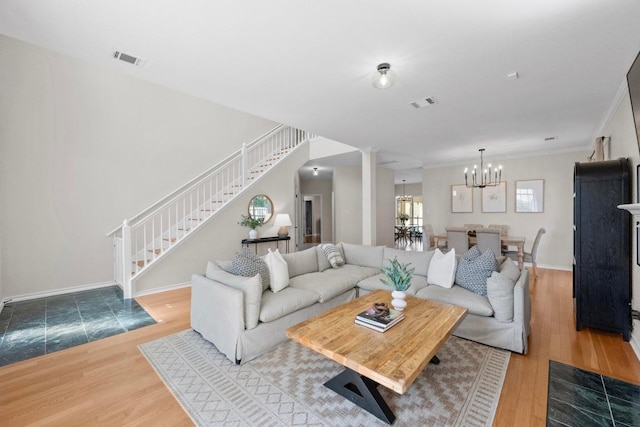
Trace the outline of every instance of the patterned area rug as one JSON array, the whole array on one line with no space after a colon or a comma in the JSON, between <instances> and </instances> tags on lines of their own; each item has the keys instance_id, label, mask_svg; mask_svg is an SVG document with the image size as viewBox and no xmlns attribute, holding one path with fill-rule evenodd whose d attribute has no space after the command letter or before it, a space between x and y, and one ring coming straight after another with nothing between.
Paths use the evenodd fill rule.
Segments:
<instances>
[{"instance_id":1,"label":"patterned area rug","mask_svg":"<svg viewBox=\"0 0 640 427\"><path fill-rule=\"evenodd\" d=\"M143 353L195 423L202 426L327 426L345 425L354 426L382 426L387 424L322 385L344 369L341 365L290 340L255 360L242 365L235 365L223 356L214 346L191 329L139 346ZM395 426L490 426L494 417L509 359L510 353L458 338L452 336L438 353L441 363L437 365L429 364L405 394L399 395L381 386L379 390L396 416Z\"/></svg>"}]
</instances>

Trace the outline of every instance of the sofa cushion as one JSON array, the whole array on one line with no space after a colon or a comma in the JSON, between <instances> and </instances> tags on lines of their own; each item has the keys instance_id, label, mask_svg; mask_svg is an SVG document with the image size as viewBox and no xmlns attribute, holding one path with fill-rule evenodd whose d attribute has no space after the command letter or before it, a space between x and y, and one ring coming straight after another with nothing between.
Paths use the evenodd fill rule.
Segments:
<instances>
[{"instance_id":1,"label":"sofa cushion","mask_svg":"<svg viewBox=\"0 0 640 427\"><path fill-rule=\"evenodd\" d=\"M384 246L372 246L358 245L346 243L341 243L344 253L344 259L347 264L376 268L381 269L383 262L384 250Z\"/></svg>"},{"instance_id":2,"label":"sofa cushion","mask_svg":"<svg viewBox=\"0 0 640 427\"><path fill-rule=\"evenodd\" d=\"M393 290L380 281L384 278L384 273L380 273L373 276L369 277L358 282L358 287L364 290L372 291L379 289L386 290L391 292ZM411 281L409 288L405 292L409 295L415 295L417 291L427 286L427 279L425 276L419 275L414 274Z\"/></svg>"},{"instance_id":3,"label":"sofa cushion","mask_svg":"<svg viewBox=\"0 0 640 427\"><path fill-rule=\"evenodd\" d=\"M290 279L290 286L295 288L302 289L316 293L320 296L319 302L323 303L355 287L356 282L353 278L343 274L336 274L328 275L332 270L328 270L324 272L309 273Z\"/></svg>"},{"instance_id":4,"label":"sofa cushion","mask_svg":"<svg viewBox=\"0 0 640 427\"><path fill-rule=\"evenodd\" d=\"M468 290L457 285L454 285L449 289L444 288L437 286L430 285L418 291L415 295L421 298L428 299L460 306L467 308L470 314L488 317L492 316L494 312L489 300L485 297Z\"/></svg>"},{"instance_id":5,"label":"sofa cushion","mask_svg":"<svg viewBox=\"0 0 640 427\"><path fill-rule=\"evenodd\" d=\"M246 248L243 248L242 250L235 253L232 259L232 264L231 273L241 276L250 277L254 276L256 274L260 274L262 282L263 290L266 290L269 286L269 270L264 260Z\"/></svg>"},{"instance_id":6,"label":"sofa cushion","mask_svg":"<svg viewBox=\"0 0 640 427\"><path fill-rule=\"evenodd\" d=\"M380 269L378 268L368 267L356 265L346 264L335 269L331 269L324 272L326 276L327 280L333 280L333 277L347 277L351 279L353 283L353 287L357 286L358 282L362 280L380 273Z\"/></svg>"},{"instance_id":7,"label":"sofa cushion","mask_svg":"<svg viewBox=\"0 0 640 427\"><path fill-rule=\"evenodd\" d=\"M498 322L509 322L513 321L514 311L514 288L516 281L504 273L494 272L487 280L487 296L494 311L494 316Z\"/></svg>"},{"instance_id":8,"label":"sofa cushion","mask_svg":"<svg viewBox=\"0 0 640 427\"><path fill-rule=\"evenodd\" d=\"M424 276L428 276L428 267L435 251L409 251L386 247L384 249L383 260L392 260L395 256L399 262L405 264L411 264L411 268L415 268L414 274Z\"/></svg>"},{"instance_id":9,"label":"sofa cushion","mask_svg":"<svg viewBox=\"0 0 640 427\"><path fill-rule=\"evenodd\" d=\"M289 273L287 264L278 249L272 250L268 247L268 252L264 259L269 269L270 277L270 288L273 292L277 292L285 288L289 285Z\"/></svg>"},{"instance_id":10,"label":"sofa cushion","mask_svg":"<svg viewBox=\"0 0 640 427\"><path fill-rule=\"evenodd\" d=\"M280 318L296 311L315 304L319 299L319 295L316 293L296 288L290 286L277 293L275 293L270 290L265 291L262 296L261 306L259 319L263 322L269 322Z\"/></svg>"},{"instance_id":11,"label":"sofa cushion","mask_svg":"<svg viewBox=\"0 0 640 427\"><path fill-rule=\"evenodd\" d=\"M289 271L289 277L292 278L300 275L319 271L318 263L318 259L315 246L302 251L284 254L281 254L287 263Z\"/></svg>"},{"instance_id":12,"label":"sofa cushion","mask_svg":"<svg viewBox=\"0 0 640 427\"><path fill-rule=\"evenodd\" d=\"M336 268L340 266L345 264L345 262L341 252L337 246L332 244L323 244L319 246L321 246L332 268Z\"/></svg>"},{"instance_id":13,"label":"sofa cushion","mask_svg":"<svg viewBox=\"0 0 640 427\"><path fill-rule=\"evenodd\" d=\"M454 282L456 271L456 259L455 250L452 249L445 254L440 251L440 249L436 249L429 264L427 279L428 284L435 285L445 288L451 288Z\"/></svg>"},{"instance_id":14,"label":"sofa cushion","mask_svg":"<svg viewBox=\"0 0 640 427\"><path fill-rule=\"evenodd\" d=\"M317 257L318 261L318 272L322 272L330 268L331 268L331 266L324 251L321 246L322 245L317 245L316 248Z\"/></svg>"},{"instance_id":15,"label":"sofa cushion","mask_svg":"<svg viewBox=\"0 0 640 427\"><path fill-rule=\"evenodd\" d=\"M487 249L482 255L475 245L473 246L460 260L455 277L455 283L480 295L486 296L487 278L491 276L492 272L497 270L498 265L495 255L492 250Z\"/></svg>"},{"instance_id":16,"label":"sofa cushion","mask_svg":"<svg viewBox=\"0 0 640 427\"><path fill-rule=\"evenodd\" d=\"M217 263L209 262L207 266L206 277L210 279L231 287L242 291L243 295L244 311L244 320L246 329L252 329L257 326L260 314L261 301L263 290L259 273L252 277L238 276L223 270Z\"/></svg>"}]
</instances>

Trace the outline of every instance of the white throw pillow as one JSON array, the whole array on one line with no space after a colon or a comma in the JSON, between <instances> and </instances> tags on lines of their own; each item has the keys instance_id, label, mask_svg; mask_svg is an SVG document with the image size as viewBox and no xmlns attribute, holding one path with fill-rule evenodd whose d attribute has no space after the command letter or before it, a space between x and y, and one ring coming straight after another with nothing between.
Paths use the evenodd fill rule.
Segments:
<instances>
[{"instance_id":1,"label":"white throw pillow","mask_svg":"<svg viewBox=\"0 0 640 427\"><path fill-rule=\"evenodd\" d=\"M269 247L268 253L265 257L265 262L269 268L270 282L270 288L275 293L287 287L289 283L289 272L287 263L277 249L273 252Z\"/></svg>"},{"instance_id":2,"label":"white throw pillow","mask_svg":"<svg viewBox=\"0 0 640 427\"><path fill-rule=\"evenodd\" d=\"M455 250L452 249L446 253L443 253L437 248L430 262L428 270L427 283L431 285L436 285L445 288L452 288L455 279L456 267L456 261Z\"/></svg>"}]
</instances>

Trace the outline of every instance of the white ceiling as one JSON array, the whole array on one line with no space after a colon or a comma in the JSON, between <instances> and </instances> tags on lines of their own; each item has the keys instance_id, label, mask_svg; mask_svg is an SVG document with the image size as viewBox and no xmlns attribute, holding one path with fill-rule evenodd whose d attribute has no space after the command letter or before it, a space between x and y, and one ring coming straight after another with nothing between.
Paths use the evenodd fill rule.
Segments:
<instances>
[{"instance_id":1,"label":"white ceiling","mask_svg":"<svg viewBox=\"0 0 640 427\"><path fill-rule=\"evenodd\" d=\"M588 151L640 47L640 1L548 0L527 1L501 0L416 1L342 0L307 1L303 0L183 0L179 1L157 0L0 0L0 33L129 74L271 120L307 130L356 147L377 149L391 168L401 170L478 161L478 148L486 148L487 160L581 149ZM386 90L373 89L370 76L380 62L389 62L397 75L396 85ZM143 68L112 59L114 48L148 60ZM409 102L430 95L439 103L422 109L414 109ZM517 81L506 78L512 71L519 74ZM557 140L545 142L551 135Z\"/></svg>"}]
</instances>

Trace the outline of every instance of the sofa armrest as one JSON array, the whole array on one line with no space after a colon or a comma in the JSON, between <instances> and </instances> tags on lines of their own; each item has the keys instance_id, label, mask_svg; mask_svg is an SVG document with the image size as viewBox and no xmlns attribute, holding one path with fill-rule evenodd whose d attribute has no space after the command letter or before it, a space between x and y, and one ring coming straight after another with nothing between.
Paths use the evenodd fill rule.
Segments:
<instances>
[{"instance_id":1,"label":"sofa armrest","mask_svg":"<svg viewBox=\"0 0 640 427\"><path fill-rule=\"evenodd\" d=\"M514 322L518 322L522 324L525 332L525 337L529 335L530 331L531 307L531 301L529 293L529 273L527 269L523 269L519 278L514 287Z\"/></svg>"},{"instance_id":2,"label":"sofa armrest","mask_svg":"<svg viewBox=\"0 0 640 427\"><path fill-rule=\"evenodd\" d=\"M216 346L218 350L224 354L232 361L236 361L236 352L239 336L245 328L244 317L244 299L242 291L223 284L198 274L193 274L191 283L192 287L191 308L191 327Z\"/></svg>"}]
</instances>

